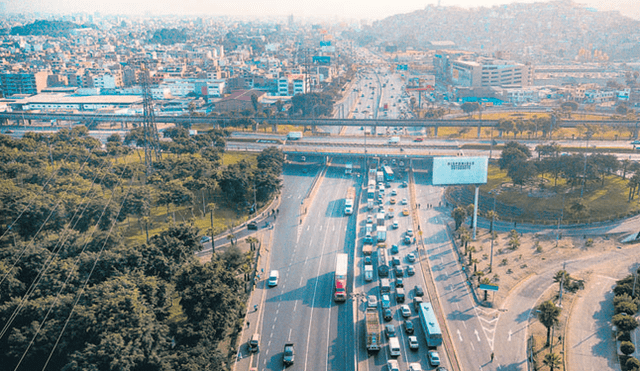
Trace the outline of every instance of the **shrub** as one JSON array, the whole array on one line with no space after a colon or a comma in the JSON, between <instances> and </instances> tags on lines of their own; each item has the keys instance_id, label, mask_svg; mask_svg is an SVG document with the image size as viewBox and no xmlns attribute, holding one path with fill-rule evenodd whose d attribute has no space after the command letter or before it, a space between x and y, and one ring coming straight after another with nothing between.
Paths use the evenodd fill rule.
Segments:
<instances>
[{"instance_id":1,"label":"shrub","mask_svg":"<svg viewBox=\"0 0 640 371\"><path fill-rule=\"evenodd\" d=\"M625 364L626 370L632 371L636 371L640 369L640 361L637 359L633 357L629 357L626 361Z\"/></svg>"},{"instance_id":2,"label":"shrub","mask_svg":"<svg viewBox=\"0 0 640 371\"><path fill-rule=\"evenodd\" d=\"M632 342L628 341L622 341L620 345L620 351L627 356L635 352L635 347Z\"/></svg>"}]
</instances>

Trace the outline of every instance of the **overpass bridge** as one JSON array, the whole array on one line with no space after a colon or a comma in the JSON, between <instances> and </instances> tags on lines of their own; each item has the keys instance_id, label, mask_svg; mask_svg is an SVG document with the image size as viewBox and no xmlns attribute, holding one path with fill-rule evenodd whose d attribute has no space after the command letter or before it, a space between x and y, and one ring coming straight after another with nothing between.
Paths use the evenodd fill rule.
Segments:
<instances>
[{"instance_id":1,"label":"overpass bridge","mask_svg":"<svg viewBox=\"0 0 640 371\"><path fill-rule=\"evenodd\" d=\"M477 128L479 137L482 128L498 128L499 120L455 119L361 119L329 118L297 119L287 118L256 118L255 120L258 126L270 124L276 132L278 125L286 125L310 127L313 132L317 126L336 126L371 127L374 134L377 127L411 127L434 128L434 136L438 136L438 127L464 127ZM124 128L129 124L142 124L144 120L143 116L103 114L84 114L16 112L0 112L0 121L7 125L13 122L19 125L34 121L51 123L52 122L76 122L92 128L99 123L120 123ZM155 116L155 123L171 123L184 126L188 126L196 124L203 125L210 125L215 128L224 128L238 118L226 117L177 116ZM558 120L556 124L559 127L574 127L587 124L614 127L626 127L634 131L634 135L637 139L639 121L605 120Z\"/></svg>"}]
</instances>

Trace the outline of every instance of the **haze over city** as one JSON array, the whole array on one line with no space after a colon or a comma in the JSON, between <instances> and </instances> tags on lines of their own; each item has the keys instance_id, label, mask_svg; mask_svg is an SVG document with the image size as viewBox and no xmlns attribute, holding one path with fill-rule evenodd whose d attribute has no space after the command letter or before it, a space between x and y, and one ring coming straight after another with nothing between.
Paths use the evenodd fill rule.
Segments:
<instances>
[{"instance_id":1,"label":"haze over city","mask_svg":"<svg viewBox=\"0 0 640 371\"><path fill-rule=\"evenodd\" d=\"M513 3L532 3L537 1L527 0L520 1L502 0L405 0L398 2L392 2L381 0L332 0L311 2L291 0L250 0L239 2L233 2L217 0L186 0L178 2L170 0L139 0L135 1L119 0L92 0L88 1L78 0L56 0L52 1L32 0L26 0L17 2L4 2L5 12L41 12L48 13L99 12L104 14L193 15L219 15L256 17L293 15L300 17L344 19L381 19L395 14L406 13L421 9L428 5L457 6L466 8L494 6ZM640 20L640 5L638 0L579 0L574 3L592 7L601 11L616 10L622 14Z\"/></svg>"}]
</instances>

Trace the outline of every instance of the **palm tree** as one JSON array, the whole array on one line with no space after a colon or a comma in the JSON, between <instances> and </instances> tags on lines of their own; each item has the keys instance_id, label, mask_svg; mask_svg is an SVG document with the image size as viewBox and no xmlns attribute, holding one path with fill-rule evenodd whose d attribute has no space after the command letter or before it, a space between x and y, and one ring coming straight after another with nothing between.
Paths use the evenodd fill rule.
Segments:
<instances>
[{"instance_id":1,"label":"palm tree","mask_svg":"<svg viewBox=\"0 0 640 371\"><path fill-rule=\"evenodd\" d=\"M490 220L490 234L494 232L493 231L494 221L499 219L498 216L497 212L493 211L495 210L491 210L487 212L486 217L486 218Z\"/></svg>"},{"instance_id":2,"label":"palm tree","mask_svg":"<svg viewBox=\"0 0 640 371\"><path fill-rule=\"evenodd\" d=\"M550 353L546 354L543 360L544 365L548 366L550 369L550 371L553 371L557 366L558 368L561 364L561 360L560 356L554 353Z\"/></svg>"},{"instance_id":3,"label":"palm tree","mask_svg":"<svg viewBox=\"0 0 640 371\"><path fill-rule=\"evenodd\" d=\"M548 300L539 305L538 310L538 319L547 329L547 337L546 346L549 346L551 341L551 328L559 322L559 317L561 312L561 308L556 306L551 300Z\"/></svg>"}]
</instances>

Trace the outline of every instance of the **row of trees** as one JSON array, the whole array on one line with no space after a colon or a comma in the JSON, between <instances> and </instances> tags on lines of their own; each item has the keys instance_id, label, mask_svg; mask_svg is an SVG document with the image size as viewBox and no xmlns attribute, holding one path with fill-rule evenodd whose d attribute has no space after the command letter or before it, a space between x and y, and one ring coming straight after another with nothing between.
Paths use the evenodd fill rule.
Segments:
<instances>
[{"instance_id":1,"label":"row of trees","mask_svg":"<svg viewBox=\"0 0 640 371\"><path fill-rule=\"evenodd\" d=\"M629 197L631 201L640 190L640 163L628 160L618 160L616 156L597 153L586 155L573 154L569 155L561 155L561 147L554 143L536 146L537 159L533 159L530 149L525 145L513 141L506 143L499 161L500 169L507 171L508 177L512 179L514 184L522 186L527 182L532 180L537 176L548 175L554 179L554 186L557 186L557 181L559 177L564 179L567 183L573 187L580 185L584 182L585 186L589 183L595 183L600 182L600 187L604 186L606 176L622 172L622 178L626 179L627 174L632 172L633 174L628 183L630 189Z\"/></svg>"},{"instance_id":2,"label":"row of trees","mask_svg":"<svg viewBox=\"0 0 640 371\"><path fill-rule=\"evenodd\" d=\"M195 214L201 206L203 213L217 199L232 206L241 205L240 212L247 212L253 205L249 201L267 202L280 188L283 154L273 147L257 156L257 166L247 161L227 166L221 164L226 132L216 131L190 137L184 128L165 130L166 141L161 141L162 157L156 160L148 176L136 146L143 144L144 138L140 130L134 128L124 141L117 136L110 136L104 149L99 141L88 136L85 127L64 129L54 134L28 133L20 140L0 135L0 314L0 364L7 368L66 370L224 369L227 356L218 350L218 345L241 326L244 301L241 278L248 268L246 257L239 253L214 255L210 263L200 265L193 254L200 249L200 231L192 225L171 223L167 229L141 244L126 243L119 228L129 216L148 221L152 210L182 208Z\"/></svg>"},{"instance_id":3,"label":"row of trees","mask_svg":"<svg viewBox=\"0 0 640 371\"><path fill-rule=\"evenodd\" d=\"M636 371L640 370L640 361L630 355L635 352L635 347L631 341L631 331L637 328L639 324L635 317L638 310L638 304L640 299L640 295L639 291L636 287L636 277L630 275L616 282L613 301L614 307L614 315L611 321L617 330L616 336L618 341L620 341L620 351L623 355L621 357L620 362L623 371ZM635 275L640 273L636 271Z\"/></svg>"}]
</instances>

